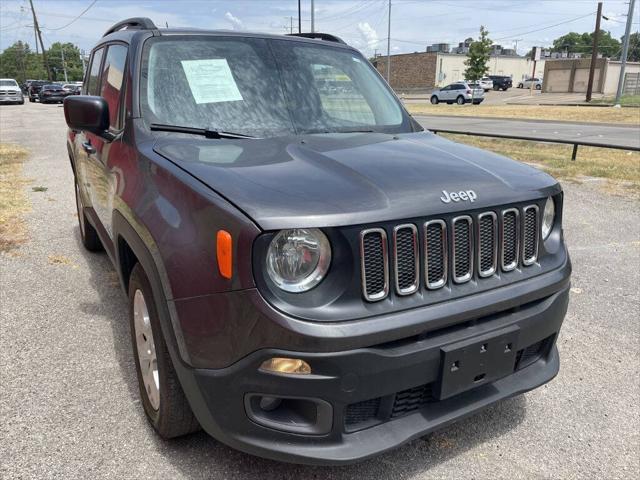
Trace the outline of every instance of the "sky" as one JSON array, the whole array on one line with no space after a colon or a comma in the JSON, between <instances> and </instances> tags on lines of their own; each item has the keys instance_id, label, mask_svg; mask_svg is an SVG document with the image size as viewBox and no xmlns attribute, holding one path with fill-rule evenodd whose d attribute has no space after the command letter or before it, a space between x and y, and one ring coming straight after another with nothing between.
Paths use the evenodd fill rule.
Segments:
<instances>
[{"instance_id":1,"label":"sky","mask_svg":"<svg viewBox=\"0 0 640 480\"><path fill-rule=\"evenodd\" d=\"M468 37L477 37L480 25L485 25L495 43L511 49L517 44L518 53L524 55L533 46L548 46L556 38L570 31L585 32L594 30L597 2L588 0L391 0L391 54L424 51L431 43L449 43L453 46ZM111 25L124 18L144 16L150 18L159 26L256 31L271 33L288 33L292 25L297 32L298 0L33 0L46 48L56 41L71 42L88 51ZM315 31L336 34L368 56L378 53L387 54L388 0L315 0ZM28 0L0 0L0 50L19 40L27 41L34 50L33 22ZM602 20L601 28L609 31L618 39L623 36L628 8L627 0L603 0L603 14L610 20ZM302 31L310 31L311 0L302 0ZM633 22L633 31L638 31L640 23L640 6L636 5Z\"/></svg>"}]
</instances>

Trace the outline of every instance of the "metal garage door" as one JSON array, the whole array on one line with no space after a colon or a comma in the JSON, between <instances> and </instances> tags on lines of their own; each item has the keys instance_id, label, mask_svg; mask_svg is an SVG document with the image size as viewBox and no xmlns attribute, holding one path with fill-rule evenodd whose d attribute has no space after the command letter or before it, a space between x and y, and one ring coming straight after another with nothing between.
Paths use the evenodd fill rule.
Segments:
<instances>
[{"instance_id":1,"label":"metal garage door","mask_svg":"<svg viewBox=\"0 0 640 480\"><path fill-rule=\"evenodd\" d=\"M549 70L546 80L546 87L545 92L565 93L569 91L569 84L571 72L571 69L556 69L552 70Z\"/></svg>"},{"instance_id":2,"label":"metal garage door","mask_svg":"<svg viewBox=\"0 0 640 480\"><path fill-rule=\"evenodd\" d=\"M586 92L587 90L589 74L589 68L581 68L575 70L574 82L573 89L574 92ZM596 68L594 73L593 90L595 92L600 92L599 86L599 82L600 70Z\"/></svg>"}]
</instances>

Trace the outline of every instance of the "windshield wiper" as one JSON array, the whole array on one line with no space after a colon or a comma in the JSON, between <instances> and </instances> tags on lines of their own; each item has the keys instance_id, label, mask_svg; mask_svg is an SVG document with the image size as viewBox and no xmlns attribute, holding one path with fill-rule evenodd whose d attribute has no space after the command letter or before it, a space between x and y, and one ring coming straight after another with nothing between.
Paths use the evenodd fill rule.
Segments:
<instances>
[{"instance_id":1,"label":"windshield wiper","mask_svg":"<svg viewBox=\"0 0 640 480\"><path fill-rule=\"evenodd\" d=\"M234 139L255 138L253 136L224 131L219 131L207 129L163 124L156 124L154 123L149 126L152 131L161 131L170 132L191 134L204 136L205 138L216 139Z\"/></svg>"}]
</instances>

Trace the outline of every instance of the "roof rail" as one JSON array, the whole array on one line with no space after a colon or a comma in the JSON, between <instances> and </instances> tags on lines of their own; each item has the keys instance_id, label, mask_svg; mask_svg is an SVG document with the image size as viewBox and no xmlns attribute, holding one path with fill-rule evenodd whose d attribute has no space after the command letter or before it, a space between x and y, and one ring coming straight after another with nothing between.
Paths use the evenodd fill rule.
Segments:
<instances>
[{"instance_id":1,"label":"roof rail","mask_svg":"<svg viewBox=\"0 0 640 480\"><path fill-rule=\"evenodd\" d=\"M123 29L134 30L148 30L157 29L157 28L151 19L144 17L136 17L132 18L126 19L115 24L110 29L106 31L103 37L115 32Z\"/></svg>"},{"instance_id":2,"label":"roof rail","mask_svg":"<svg viewBox=\"0 0 640 480\"><path fill-rule=\"evenodd\" d=\"M326 33L319 33L313 32L315 33L299 33L285 34L288 36L294 36L312 39L314 39L333 42L347 45L342 39L334 35Z\"/></svg>"}]
</instances>

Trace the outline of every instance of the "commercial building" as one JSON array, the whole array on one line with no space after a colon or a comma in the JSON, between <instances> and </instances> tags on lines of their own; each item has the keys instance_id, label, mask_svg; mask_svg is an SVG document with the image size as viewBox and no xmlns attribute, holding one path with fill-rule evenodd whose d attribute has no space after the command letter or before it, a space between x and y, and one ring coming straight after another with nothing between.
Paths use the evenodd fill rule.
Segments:
<instances>
[{"instance_id":1,"label":"commercial building","mask_svg":"<svg viewBox=\"0 0 640 480\"><path fill-rule=\"evenodd\" d=\"M566 59L549 60L545 62L542 91L552 93L577 93L586 92L588 83L590 64L590 58ZM598 57L595 64L593 88L593 92L608 95L615 95L620 74L621 62ZM626 77L630 79L640 75L640 62L627 62L626 69Z\"/></svg>"},{"instance_id":2,"label":"commercial building","mask_svg":"<svg viewBox=\"0 0 640 480\"><path fill-rule=\"evenodd\" d=\"M390 83L393 89L400 93L415 92L426 92L436 87L446 85L453 82L464 80L464 76L466 55L438 51L391 55L391 74ZM488 74L511 76L515 87L519 81L532 76L543 76L545 60L537 61L535 74L533 70L533 62L527 58L513 55L492 55L488 64L489 69ZM386 77L387 56L379 56L374 60L374 64L381 74Z\"/></svg>"}]
</instances>

